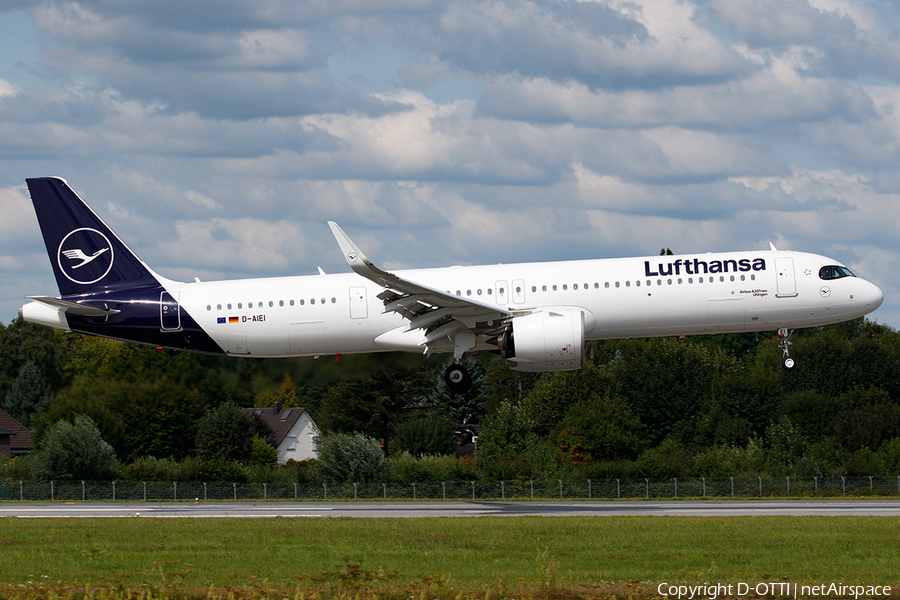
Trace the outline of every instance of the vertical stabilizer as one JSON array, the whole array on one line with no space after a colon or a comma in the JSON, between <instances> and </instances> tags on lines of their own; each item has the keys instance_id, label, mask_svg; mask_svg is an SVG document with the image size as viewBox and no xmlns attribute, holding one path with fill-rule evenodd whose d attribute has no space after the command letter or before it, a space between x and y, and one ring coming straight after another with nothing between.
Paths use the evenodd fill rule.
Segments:
<instances>
[{"instance_id":1,"label":"vertical stabilizer","mask_svg":"<svg viewBox=\"0 0 900 600\"><path fill-rule=\"evenodd\" d=\"M158 285L159 281L149 269L60 177L26 179L61 296L80 294L121 287Z\"/></svg>"}]
</instances>

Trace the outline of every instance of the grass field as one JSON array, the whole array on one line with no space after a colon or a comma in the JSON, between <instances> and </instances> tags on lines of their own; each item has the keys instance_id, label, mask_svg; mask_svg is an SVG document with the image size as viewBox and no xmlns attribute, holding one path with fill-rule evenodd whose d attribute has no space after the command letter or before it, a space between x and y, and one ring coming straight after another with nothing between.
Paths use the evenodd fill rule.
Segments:
<instances>
[{"instance_id":1,"label":"grass field","mask_svg":"<svg viewBox=\"0 0 900 600\"><path fill-rule=\"evenodd\" d=\"M546 517L484 518L370 519L340 518L308 519L0 519L0 595L39 598L26 590L72 590L88 584L110 590L193 590L205 598L208 590L305 590L313 594L338 587L392 585L398 590L432 590L427 594L448 597L484 595L484 590L545 590L563 587L650 594L660 582L718 583L763 582L896 584L900 569L900 518L842 517L666 518L659 517Z\"/></svg>"}]
</instances>

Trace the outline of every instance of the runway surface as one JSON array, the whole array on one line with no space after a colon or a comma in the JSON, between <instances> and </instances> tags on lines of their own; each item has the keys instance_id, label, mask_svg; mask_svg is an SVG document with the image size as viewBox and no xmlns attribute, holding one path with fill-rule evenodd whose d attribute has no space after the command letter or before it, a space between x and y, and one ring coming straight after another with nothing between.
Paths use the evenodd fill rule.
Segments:
<instances>
[{"instance_id":1,"label":"runway surface","mask_svg":"<svg viewBox=\"0 0 900 600\"><path fill-rule=\"evenodd\" d=\"M835 499L831 500L641 501L529 501L353 502L82 502L0 503L0 517L42 518L102 517L189 518L361 517L366 518L518 516L678 516L686 517L739 516L900 516L900 500L870 499Z\"/></svg>"}]
</instances>

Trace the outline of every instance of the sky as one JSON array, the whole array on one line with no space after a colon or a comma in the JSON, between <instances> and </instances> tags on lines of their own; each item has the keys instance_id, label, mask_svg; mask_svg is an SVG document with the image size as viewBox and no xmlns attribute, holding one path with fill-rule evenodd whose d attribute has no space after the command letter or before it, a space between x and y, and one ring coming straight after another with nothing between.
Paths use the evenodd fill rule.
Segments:
<instances>
[{"instance_id":1,"label":"sky","mask_svg":"<svg viewBox=\"0 0 900 600\"><path fill-rule=\"evenodd\" d=\"M336 220L374 262L388 269L650 255L667 246L677 254L740 250L799 250L830 256L883 288L886 302L869 318L900 329L900 235L900 4L885 0L601 0L595 1L325 0L65 1L0 0L0 322L10 323L26 295L58 295L24 178L62 176L147 264L165 277L188 281L349 271L325 221Z\"/></svg>"}]
</instances>

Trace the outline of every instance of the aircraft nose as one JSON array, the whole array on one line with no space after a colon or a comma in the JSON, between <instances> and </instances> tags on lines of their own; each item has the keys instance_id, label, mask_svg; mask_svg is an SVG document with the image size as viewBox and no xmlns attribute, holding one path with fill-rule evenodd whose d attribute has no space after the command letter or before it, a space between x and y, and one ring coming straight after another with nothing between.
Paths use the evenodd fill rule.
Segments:
<instances>
[{"instance_id":1,"label":"aircraft nose","mask_svg":"<svg viewBox=\"0 0 900 600\"><path fill-rule=\"evenodd\" d=\"M867 312L871 312L880 307L884 300L884 295L882 290L873 283L866 281L866 285L860 295L860 299L864 301L867 308Z\"/></svg>"}]
</instances>

